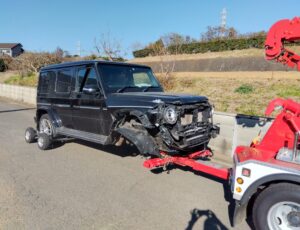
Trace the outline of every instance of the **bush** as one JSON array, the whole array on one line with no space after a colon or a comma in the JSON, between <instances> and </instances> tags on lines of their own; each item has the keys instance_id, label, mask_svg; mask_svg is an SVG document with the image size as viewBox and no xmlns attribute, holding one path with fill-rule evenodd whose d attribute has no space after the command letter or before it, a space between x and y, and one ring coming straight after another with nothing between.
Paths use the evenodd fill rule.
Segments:
<instances>
[{"instance_id":1,"label":"bush","mask_svg":"<svg viewBox=\"0 0 300 230\"><path fill-rule=\"evenodd\" d=\"M172 75L171 74L167 75L162 74L158 74L157 77L161 85L163 86L164 90L168 91L171 90L175 87L176 81L175 77Z\"/></svg>"},{"instance_id":2,"label":"bush","mask_svg":"<svg viewBox=\"0 0 300 230\"><path fill-rule=\"evenodd\" d=\"M6 66L4 60L2 59L0 59L0 72L4 72L6 70Z\"/></svg>"},{"instance_id":3,"label":"bush","mask_svg":"<svg viewBox=\"0 0 300 230\"><path fill-rule=\"evenodd\" d=\"M18 85L25 86L36 86L38 81L37 74L33 73L29 73L23 76L21 75L14 75L9 78L3 82L6 84Z\"/></svg>"},{"instance_id":4,"label":"bush","mask_svg":"<svg viewBox=\"0 0 300 230\"><path fill-rule=\"evenodd\" d=\"M234 92L242 94L248 94L253 92L254 90L253 86L252 86L248 84L242 84L242 85L237 88L236 88Z\"/></svg>"},{"instance_id":5,"label":"bush","mask_svg":"<svg viewBox=\"0 0 300 230\"><path fill-rule=\"evenodd\" d=\"M178 46L172 45L168 47L168 53L173 54L192 54L196 53L215 52L231 50L239 50L251 48L263 48L264 46L265 36L255 36L255 37L220 40L216 40L205 42L198 42L182 44L179 51ZM136 58L145 57L155 54L154 50L149 48L138 50L133 52L133 56Z\"/></svg>"}]
</instances>

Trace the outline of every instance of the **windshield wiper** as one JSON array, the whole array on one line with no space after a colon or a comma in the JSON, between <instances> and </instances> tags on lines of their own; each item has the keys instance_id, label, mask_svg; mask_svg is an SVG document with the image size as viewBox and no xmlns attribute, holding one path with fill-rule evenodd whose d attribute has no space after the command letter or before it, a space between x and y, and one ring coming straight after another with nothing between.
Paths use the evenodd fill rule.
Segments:
<instances>
[{"instance_id":1,"label":"windshield wiper","mask_svg":"<svg viewBox=\"0 0 300 230\"><path fill-rule=\"evenodd\" d=\"M121 93L122 92L126 89L133 88L140 88L136 86L125 86L121 88L116 91L117 93Z\"/></svg>"},{"instance_id":2,"label":"windshield wiper","mask_svg":"<svg viewBox=\"0 0 300 230\"><path fill-rule=\"evenodd\" d=\"M145 88L144 87L143 92L149 91L148 90L151 88L160 88L157 86L149 86Z\"/></svg>"}]
</instances>

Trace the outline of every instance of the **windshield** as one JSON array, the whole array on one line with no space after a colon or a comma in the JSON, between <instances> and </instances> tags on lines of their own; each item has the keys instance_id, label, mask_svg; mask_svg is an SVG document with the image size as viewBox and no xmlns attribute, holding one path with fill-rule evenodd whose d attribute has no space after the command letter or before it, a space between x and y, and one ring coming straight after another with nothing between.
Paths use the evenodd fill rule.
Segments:
<instances>
[{"instance_id":1,"label":"windshield","mask_svg":"<svg viewBox=\"0 0 300 230\"><path fill-rule=\"evenodd\" d=\"M110 64L106 64L100 63L98 66L103 86L106 93L116 93L116 92L120 93L128 91L134 92L149 91L157 91L161 92L162 90L158 82L150 68L135 66L131 66Z\"/></svg>"}]
</instances>

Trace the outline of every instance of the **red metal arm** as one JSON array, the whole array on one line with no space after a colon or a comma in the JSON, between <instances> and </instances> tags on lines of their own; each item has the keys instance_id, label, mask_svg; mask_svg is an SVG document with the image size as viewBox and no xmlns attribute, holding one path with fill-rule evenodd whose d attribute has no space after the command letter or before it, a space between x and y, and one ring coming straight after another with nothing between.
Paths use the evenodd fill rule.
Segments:
<instances>
[{"instance_id":1,"label":"red metal arm","mask_svg":"<svg viewBox=\"0 0 300 230\"><path fill-rule=\"evenodd\" d=\"M291 20L285 19L279 21L272 26L269 31L265 43L265 54L267 60L274 60L288 66L292 68L296 66L300 72L300 56L291 51L284 48L284 41L289 41L290 42L300 40L300 17L296 17Z\"/></svg>"},{"instance_id":2,"label":"red metal arm","mask_svg":"<svg viewBox=\"0 0 300 230\"><path fill-rule=\"evenodd\" d=\"M300 115L300 104L290 99L284 99L279 98L272 100L269 104L265 112L265 115L268 116L273 112L275 108L279 106L283 108L284 110L288 110L289 111L297 116Z\"/></svg>"}]
</instances>

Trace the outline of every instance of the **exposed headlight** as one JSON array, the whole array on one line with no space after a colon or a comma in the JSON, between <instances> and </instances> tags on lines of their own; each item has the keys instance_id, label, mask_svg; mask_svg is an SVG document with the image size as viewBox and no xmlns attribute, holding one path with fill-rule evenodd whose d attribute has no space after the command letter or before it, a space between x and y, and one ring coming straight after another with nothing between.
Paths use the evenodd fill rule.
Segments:
<instances>
[{"instance_id":1,"label":"exposed headlight","mask_svg":"<svg viewBox=\"0 0 300 230\"><path fill-rule=\"evenodd\" d=\"M214 112L214 106L212 106L211 111L211 118L213 116Z\"/></svg>"},{"instance_id":2,"label":"exposed headlight","mask_svg":"<svg viewBox=\"0 0 300 230\"><path fill-rule=\"evenodd\" d=\"M177 114L174 107L167 107L164 111L164 119L167 123L171 124L175 124L177 120Z\"/></svg>"}]
</instances>

